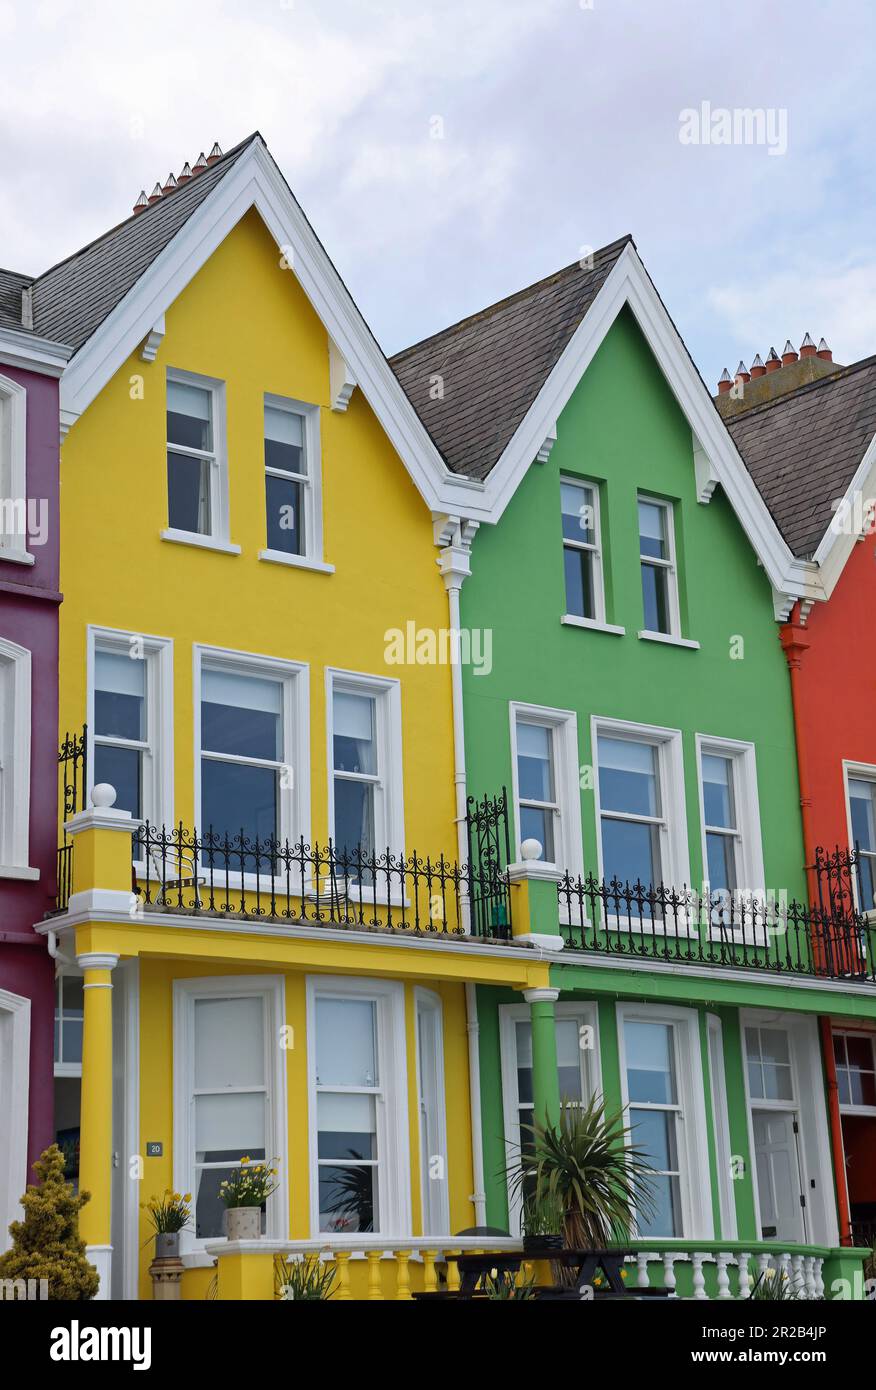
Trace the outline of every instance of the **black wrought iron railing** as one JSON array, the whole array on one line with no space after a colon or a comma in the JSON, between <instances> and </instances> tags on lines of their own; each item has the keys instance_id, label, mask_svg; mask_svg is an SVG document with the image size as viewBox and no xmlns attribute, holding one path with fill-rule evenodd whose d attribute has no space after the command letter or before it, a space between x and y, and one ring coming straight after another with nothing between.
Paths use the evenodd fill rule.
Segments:
<instances>
[{"instance_id":1,"label":"black wrought iron railing","mask_svg":"<svg viewBox=\"0 0 876 1390\"><path fill-rule=\"evenodd\" d=\"M85 809L87 785L87 758L88 734L87 725L83 725L81 732L67 733L58 750L59 779L59 804L61 812L61 827L57 860L57 884L56 905L57 911L66 911L72 888L73 860L73 844L68 839L65 827L66 821L75 813Z\"/></svg>"},{"instance_id":2,"label":"black wrought iron railing","mask_svg":"<svg viewBox=\"0 0 876 1390\"><path fill-rule=\"evenodd\" d=\"M706 893L649 885L601 881L590 875L583 879L565 874L558 886L560 929L570 948L613 956L712 967L737 968L841 980L876 982L875 929L849 898L844 904L825 896L823 906L784 900L782 896Z\"/></svg>"},{"instance_id":3,"label":"black wrought iron railing","mask_svg":"<svg viewBox=\"0 0 876 1390\"><path fill-rule=\"evenodd\" d=\"M473 934L485 936L510 935L510 900L507 888L507 866L510 861L510 843L507 790L503 787L500 797L467 798L466 827L469 865L473 866L470 887L470 911Z\"/></svg>"},{"instance_id":4,"label":"black wrought iron railing","mask_svg":"<svg viewBox=\"0 0 876 1390\"><path fill-rule=\"evenodd\" d=\"M138 887L145 909L181 914L404 932L425 936L458 937L466 934L505 940L511 933L510 889L507 872L487 862L461 866L443 857L367 853L359 847L349 850L297 841L192 831L181 825L167 830L146 823L133 835ZM471 903L494 904L493 914L471 912Z\"/></svg>"}]
</instances>

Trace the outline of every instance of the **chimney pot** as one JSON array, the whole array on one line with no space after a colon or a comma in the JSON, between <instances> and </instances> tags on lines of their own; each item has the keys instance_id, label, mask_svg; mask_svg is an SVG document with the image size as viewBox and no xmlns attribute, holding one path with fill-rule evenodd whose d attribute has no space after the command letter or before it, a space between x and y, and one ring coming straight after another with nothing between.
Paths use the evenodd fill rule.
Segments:
<instances>
[{"instance_id":1,"label":"chimney pot","mask_svg":"<svg viewBox=\"0 0 876 1390\"><path fill-rule=\"evenodd\" d=\"M798 360L798 354L788 338L783 349L782 358L782 365L784 366L792 364Z\"/></svg>"},{"instance_id":2,"label":"chimney pot","mask_svg":"<svg viewBox=\"0 0 876 1390\"><path fill-rule=\"evenodd\" d=\"M819 342L817 350L817 356L822 360L832 362L832 351L828 346L824 338L822 337Z\"/></svg>"},{"instance_id":3,"label":"chimney pot","mask_svg":"<svg viewBox=\"0 0 876 1390\"><path fill-rule=\"evenodd\" d=\"M223 153L217 141L215 142L207 158L207 164L211 165L221 158Z\"/></svg>"},{"instance_id":4,"label":"chimney pot","mask_svg":"<svg viewBox=\"0 0 876 1390\"><path fill-rule=\"evenodd\" d=\"M766 369L759 353L757 354L751 365L750 373L752 378L756 379L765 375Z\"/></svg>"},{"instance_id":5,"label":"chimney pot","mask_svg":"<svg viewBox=\"0 0 876 1390\"><path fill-rule=\"evenodd\" d=\"M148 199L148 203L153 204L162 198L162 192L161 185L157 182L154 188Z\"/></svg>"},{"instance_id":6,"label":"chimney pot","mask_svg":"<svg viewBox=\"0 0 876 1390\"><path fill-rule=\"evenodd\" d=\"M800 357L803 358L811 357L816 355L816 345L807 331L800 347Z\"/></svg>"},{"instance_id":7,"label":"chimney pot","mask_svg":"<svg viewBox=\"0 0 876 1390\"><path fill-rule=\"evenodd\" d=\"M142 190L137 200L133 206L133 213L138 214L144 210L149 205L149 201L145 192L145 190Z\"/></svg>"},{"instance_id":8,"label":"chimney pot","mask_svg":"<svg viewBox=\"0 0 876 1390\"><path fill-rule=\"evenodd\" d=\"M721 395L725 394L731 390L733 384L733 380L730 376L729 371L725 368L723 371L718 383L718 394Z\"/></svg>"},{"instance_id":9,"label":"chimney pot","mask_svg":"<svg viewBox=\"0 0 876 1390\"><path fill-rule=\"evenodd\" d=\"M178 186L177 181L172 171L171 170L163 186L162 191L163 194L167 194L176 190Z\"/></svg>"},{"instance_id":10,"label":"chimney pot","mask_svg":"<svg viewBox=\"0 0 876 1390\"><path fill-rule=\"evenodd\" d=\"M189 181L193 176L191 167L188 161L186 161L178 177L178 184Z\"/></svg>"},{"instance_id":11,"label":"chimney pot","mask_svg":"<svg viewBox=\"0 0 876 1390\"><path fill-rule=\"evenodd\" d=\"M767 373L780 369L783 364L774 347L771 348L767 357L766 368Z\"/></svg>"},{"instance_id":12,"label":"chimney pot","mask_svg":"<svg viewBox=\"0 0 876 1390\"><path fill-rule=\"evenodd\" d=\"M744 361L740 360L735 375L737 380L741 378L744 382L748 382L750 379L750 373L745 365Z\"/></svg>"},{"instance_id":13,"label":"chimney pot","mask_svg":"<svg viewBox=\"0 0 876 1390\"><path fill-rule=\"evenodd\" d=\"M201 152L193 167L193 176L200 175L207 167L207 161L203 152Z\"/></svg>"}]
</instances>

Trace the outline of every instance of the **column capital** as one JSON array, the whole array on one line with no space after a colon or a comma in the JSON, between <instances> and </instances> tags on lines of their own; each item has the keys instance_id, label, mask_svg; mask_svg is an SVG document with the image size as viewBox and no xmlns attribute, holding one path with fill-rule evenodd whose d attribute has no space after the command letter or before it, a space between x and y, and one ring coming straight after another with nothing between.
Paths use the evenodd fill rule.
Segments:
<instances>
[{"instance_id":1,"label":"column capital","mask_svg":"<svg viewBox=\"0 0 876 1390\"><path fill-rule=\"evenodd\" d=\"M77 965L83 970L105 970L112 971L117 965L120 958L117 954L89 952L80 954L76 957Z\"/></svg>"},{"instance_id":2,"label":"column capital","mask_svg":"<svg viewBox=\"0 0 876 1390\"><path fill-rule=\"evenodd\" d=\"M523 991L523 997L526 1002L530 1004L543 1003L556 1003L560 996L560 990L551 988L536 988L534 989L528 989Z\"/></svg>"}]
</instances>

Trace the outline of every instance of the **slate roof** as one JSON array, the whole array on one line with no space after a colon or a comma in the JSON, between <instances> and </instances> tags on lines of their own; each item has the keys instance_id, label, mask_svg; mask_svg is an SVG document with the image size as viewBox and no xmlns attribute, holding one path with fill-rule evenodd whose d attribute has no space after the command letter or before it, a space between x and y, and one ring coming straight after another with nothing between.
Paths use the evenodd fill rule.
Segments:
<instances>
[{"instance_id":1,"label":"slate roof","mask_svg":"<svg viewBox=\"0 0 876 1390\"><path fill-rule=\"evenodd\" d=\"M22 290L32 283L31 277L11 271L0 269L0 327L22 330Z\"/></svg>"},{"instance_id":2,"label":"slate roof","mask_svg":"<svg viewBox=\"0 0 876 1390\"><path fill-rule=\"evenodd\" d=\"M33 281L33 308L34 330L44 336L69 344L77 352L123 298L259 134L255 133L226 153L212 165L176 190L106 233Z\"/></svg>"},{"instance_id":3,"label":"slate roof","mask_svg":"<svg viewBox=\"0 0 876 1390\"><path fill-rule=\"evenodd\" d=\"M593 253L593 267L583 271L578 262L391 357L390 365L451 470L482 481L494 467L573 335L631 237L626 236ZM444 399L430 398L431 377L443 377Z\"/></svg>"},{"instance_id":4,"label":"slate roof","mask_svg":"<svg viewBox=\"0 0 876 1390\"><path fill-rule=\"evenodd\" d=\"M727 422L727 427L773 517L792 551L798 558L811 559L828 528L833 514L831 503L843 497L876 431L876 355L756 407Z\"/></svg>"}]
</instances>

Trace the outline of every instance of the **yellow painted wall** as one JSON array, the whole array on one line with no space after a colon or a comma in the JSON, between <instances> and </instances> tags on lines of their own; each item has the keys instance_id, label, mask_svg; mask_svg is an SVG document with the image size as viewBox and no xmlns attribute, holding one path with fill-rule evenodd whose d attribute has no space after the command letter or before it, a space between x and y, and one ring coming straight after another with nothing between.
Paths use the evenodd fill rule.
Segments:
<instances>
[{"instance_id":1,"label":"yellow painted wall","mask_svg":"<svg viewBox=\"0 0 876 1390\"><path fill-rule=\"evenodd\" d=\"M145 1158L141 1202L173 1185L173 979L199 977L205 973L202 965L140 957L140 1151L144 1154L147 1141L161 1141L165 1147L162 1158ZM470 1199L473 1181L468 1099L468 1065L464 985L449 983L432 986L443 1002L445 1090L451 1232L473 1225L474 1214ZM287 972L286 977L286 1023L294 1029L293 1044L287 1051L288 1149L282 1177L289 1185L290 1213L289 1239L307 1239L319 1233L310 1230L307 1110L307 1037L304 972ZM406 982L408 1114L410 1131L412 1235L422 1232L418 1111L416 1103L416 1042L413 1022L414 982ZM140 1297L152 1297L148 1269L153 1253L150 1229L141 1210L140 1233ZM185 1273L184 1296L206 1298L213 1272L192 1270ZM394 1265L381 1272L389 1294L394 1286ZM240 974L239 967L215 965L210 974ZM356 1280L364 1279L364 1268L356 1271Z\"/></svg>"},{"instance_id":2,"label":"yellow painted wall","mask_svg":"<svg viewBox=\"0 0 876 1390\"><path fill-rule=\"evenodd\" d=\"M61 565L64 596L60 625L60 728L80 728L86 716L86 626L91 624L174 639L175 818L191 825L194 801L192 645L200 643L310 663L312 835L322 841L327 835L327 778L324 670L329 665L401 680L406 848L455 858L450 670L445 666L386 666L385 633L410 621L438 631L448 626L447 594L437 569L430 514L358 388L343 415L330 410L328 337L292 272L281 268L279 251L255 211L249 211L166 313L166 334L153 364L133 354L71 430L62 451ZM231 556L159 539L167 524L166 447L166 371L169 366L225 380L229 469L230 538L243 552ZM266 392L320 405L325 560L337 569L328 575L258 560L265 537L263 398ZM131 378L142 378L142 399L132 398Z\"/></svg>"}]
</instances>

